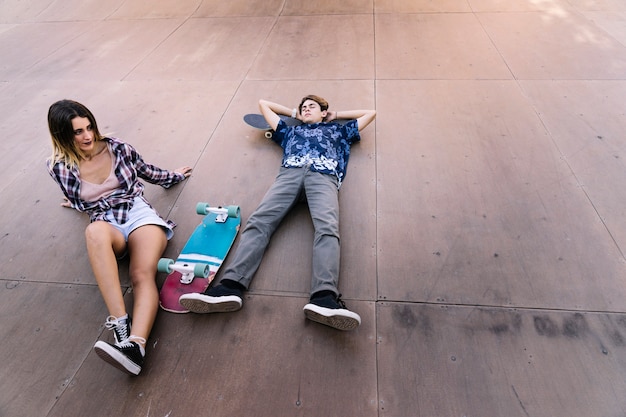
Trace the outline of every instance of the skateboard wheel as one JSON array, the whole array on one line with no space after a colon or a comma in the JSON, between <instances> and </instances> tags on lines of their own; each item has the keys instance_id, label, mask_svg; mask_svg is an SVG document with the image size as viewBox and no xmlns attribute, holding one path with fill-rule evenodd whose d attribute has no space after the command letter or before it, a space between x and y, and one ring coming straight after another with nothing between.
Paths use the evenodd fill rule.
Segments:
<instances>
[{"instance_id":1,"label":"skateboard wheel","mask_svg":"<svg viewBox=\"0 0 626 417\"><path fill-rule=\"evenodd\" d=\"M160 272L167 273L171 273L172 271L170 267L175 263L172 259L164 258L160 258L157 265L157 270Z\"/></svg>"},{"instance_id":2,"label":"skateboard wheel","mask_svg":"<svg viewBox=\"0 0 626 417\"><path fill-rule=\"evenodd\" d=\"M196 206L196 210L197 214L202 215L206 215L207 213L207 211L210 206L208 203L203 202L199 202Z\"/></svg>"},{"instance_id":3,"label":"skateboard wheel","mask_svg":"<svg viewBox=\"0 0 626 417\"><path fill-rule=\"evenodd\" d=\"M226 207L228 211L228 217L236 218L240 216L240 210L239 206L233 205Z\"/></svg>"},{"instance_id":4,"label":"skateboard wheel","mask_svg":"<svg viewBox=\"0 0 626 417\"><path fill-rule=\"evenodd\" d=\"M265 136L267 139L271 139L273 134L271 131L267 131L269 132L265 132Z\"/></svg>"},{"instance_id":5,"label":"skateboard wheel","mask_svg":"<svg viewBox=\"0 0 626 417\"><path fill-rule=\"evenodd\" d=\"M210 272L210 268L208 264L195 264L194 267L194 276L198 277L202 277L204 278L208 277L208 276Z\"/></svg>"}]
</instances>

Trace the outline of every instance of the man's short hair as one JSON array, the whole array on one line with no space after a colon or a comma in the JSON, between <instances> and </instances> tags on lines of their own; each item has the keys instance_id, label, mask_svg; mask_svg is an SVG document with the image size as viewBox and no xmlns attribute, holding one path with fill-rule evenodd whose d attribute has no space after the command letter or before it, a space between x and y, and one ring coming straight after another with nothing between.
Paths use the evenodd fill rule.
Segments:
<instances>
[{"instance_id":1,"label":"man's short hair","mask_svg":"<svg viewBox=\"0 0 626 417\"><path fill-rule=\"evenodd\" d=\"M314 101L319 104L322 111L328 110L329 106L328 102L325 99L315 95L308 95L302 99L298 109L301 113L302 105L303 105L305 101L310 100Z\"/></svg>"}]
</instances>

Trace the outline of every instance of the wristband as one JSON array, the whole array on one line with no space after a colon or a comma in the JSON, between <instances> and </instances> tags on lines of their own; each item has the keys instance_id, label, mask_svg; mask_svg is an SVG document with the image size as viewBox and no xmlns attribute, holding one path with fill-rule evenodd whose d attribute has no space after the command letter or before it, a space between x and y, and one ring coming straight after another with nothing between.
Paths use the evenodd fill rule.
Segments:
<instances>
[{"instance_id":1,"label":"wristband","mask_svg":"<svg viewBox=\"0 0 626 417\"><path fill-rule=\"evenodd\" d=\"M293 108L291 115L292 118L296 118L297 114L297 109L295 108Z\"/></svg>"}]
</instances>

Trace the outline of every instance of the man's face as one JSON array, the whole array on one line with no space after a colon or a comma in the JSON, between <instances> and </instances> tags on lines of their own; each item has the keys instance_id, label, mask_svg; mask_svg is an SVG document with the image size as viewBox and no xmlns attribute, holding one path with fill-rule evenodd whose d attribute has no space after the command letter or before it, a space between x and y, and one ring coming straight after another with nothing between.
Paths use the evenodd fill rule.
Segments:
<instances>
[{"instance_id":1,"label":"man's face","mask_svg":"<svg viewBox=\"0 0 626 417\"><path fill-rule=\"evenodd\" d=\"M305 123L318 123L323 121L327 114L326 110L322 111L320 105L316 102L310 99L305 101L302 105L300 110L302 121Z\"/></svg>"}]
</instances>

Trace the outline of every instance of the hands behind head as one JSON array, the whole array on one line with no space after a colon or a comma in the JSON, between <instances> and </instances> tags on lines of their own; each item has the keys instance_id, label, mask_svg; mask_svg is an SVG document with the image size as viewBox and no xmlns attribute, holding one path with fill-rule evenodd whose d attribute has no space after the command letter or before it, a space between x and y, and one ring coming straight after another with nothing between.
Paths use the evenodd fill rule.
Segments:
<instances>
[{"instance_id":1,"label":"hands behind head","mask_svg":"<svg viewBox=\"0 0 626 417\"><path fill-rule=\"evenodd\" d=\"M188 166L186 166L174 170L174 172L183 174L186 177L184 178L188 178L191 174L192 172L192 168Z\"/></svg>"},{"instance_id":2,"label":"hands behind head","mask_svg":"<svg viewBox=\"0 0 626 417\"><path fill-rule=\"evenodd\" d=\"M323 121L325 122L329 122L337 119L337 112L335 111L328 111L326 116Z\"/></svg>"}]
</instances>

